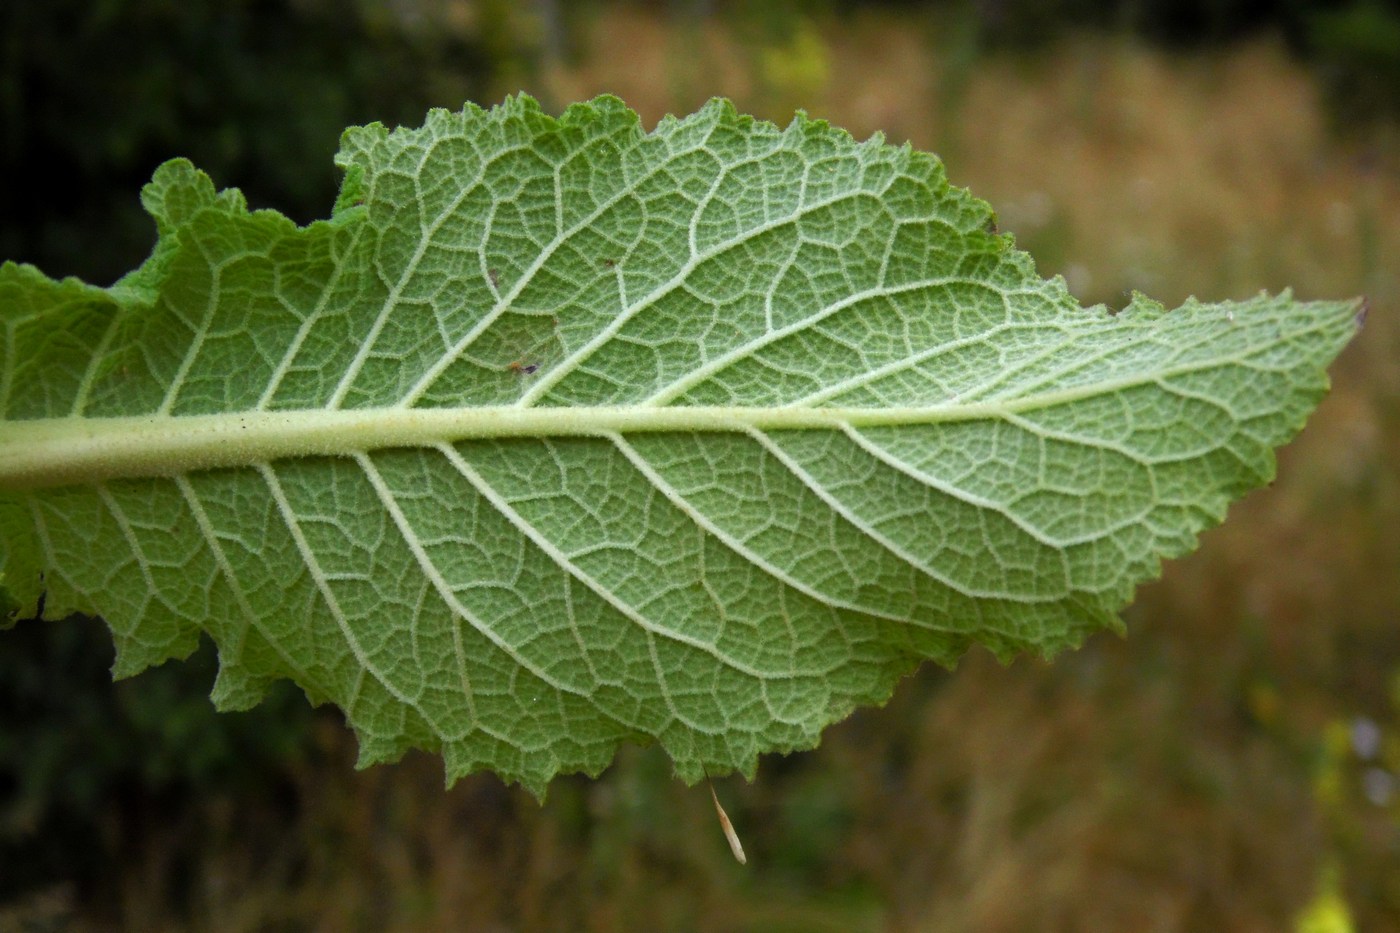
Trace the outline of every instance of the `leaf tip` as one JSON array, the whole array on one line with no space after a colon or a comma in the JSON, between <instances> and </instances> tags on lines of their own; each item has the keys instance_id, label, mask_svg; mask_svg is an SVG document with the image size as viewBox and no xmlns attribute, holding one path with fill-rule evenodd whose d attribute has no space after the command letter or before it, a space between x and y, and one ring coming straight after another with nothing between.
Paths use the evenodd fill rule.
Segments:
<instances>
[{"instance_id":1,"label":"leaf tip","mask_svg":"<svg viewBox=\"0 0 1400 933\"><path fill-rule=\"evenodd\" d=\"M1355 311L1353 315L1353 323L1356 330L1359 331L1364 328L1366 322L1370 312L1370 299L1366 296L1362 296L1354 300Z\"/></svg>"}]
</instances>

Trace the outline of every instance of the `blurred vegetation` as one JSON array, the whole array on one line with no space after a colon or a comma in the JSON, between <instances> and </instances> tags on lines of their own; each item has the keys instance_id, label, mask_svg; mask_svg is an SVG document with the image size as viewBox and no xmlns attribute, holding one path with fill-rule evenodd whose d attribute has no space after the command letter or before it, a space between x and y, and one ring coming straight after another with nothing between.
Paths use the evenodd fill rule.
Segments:
<instances>
[{"instance_id":1,"label":"blurred vegetation","mask_svg":"<svg viewBox=\"0 0 1400 933\"><path fill-rule=\"evenodd\" d=\"M1336 126L1343 129L1356 123L1369 123L1381 117L1400 117L1400 11L1393 5L1371 0L1332 10L1318 10L1309 18L1306 39L1307 48L1319 69Z\"/></svg>"},{"instance_id":2,"label":"blurred vegetation","mask_svg":"<svg viewBox=\"0 0 1400 933\"><path fill-rule=\"evenodd\" d=\"M336 183L330 156L345 124L418 122L425 110L525 89L553 106L609 90L652 121L722 93L746 110L782 122L799 106L863 136L876 132L944 154L951 177L997 205L1001 223L1084 300L1120 305L1134 288L1171 302L1293 287L1303 297L1369 296L1370 323L1335 371L1335 388L1299 441L1283 452L1278 483L1244 502L1128 610L1129 638L1105 635L1051 664L1026 658L1005 669L976 652L954 673L929 669L902 685L886 709L862 712L831 730L816 753L765 760L756 783L716 782L751 857L746 870L729 859L705 789L678 786L657 750L627 749L602 780L559 779L543 805L485 775L442 790L440 765L425 755L361 773L339 717L283 689L250 713L215 715L207 702L214 652L111 685L111 641L97 623L24 623L0 637L0 929L414 930L427 929L1371 930L1400 928L1400 273L1400 12L1394 3L1237 0L966 0L593 3L413 0L385 4L318 0L16 0L0 9L0 255L106 283L141 261L154 236L136 195L160 160L186 154L216 179L303 222L328 213Z\"/></svg>"},{"instance_id":3,"label":"blurred vegetation","mask_svg":"<svg viewBox=\"0 0 1400 933\"><path fill-rule=\"evenodd\" d=\"M173 156L186 155L226 186L243 186L255 207L275 207L302 223L326 214L339 182L331 158L346 125L375 121L419 123L427 105L480 96L491 71L487 43L372 3L335 0L18 0L0 7L0 170L9 182L0 188L0 256L36 263L51 274L76 274L105 284L135 266L151 248L150 222L132 196L149 179L154 166Z\"/></svg>"}]
</instances>

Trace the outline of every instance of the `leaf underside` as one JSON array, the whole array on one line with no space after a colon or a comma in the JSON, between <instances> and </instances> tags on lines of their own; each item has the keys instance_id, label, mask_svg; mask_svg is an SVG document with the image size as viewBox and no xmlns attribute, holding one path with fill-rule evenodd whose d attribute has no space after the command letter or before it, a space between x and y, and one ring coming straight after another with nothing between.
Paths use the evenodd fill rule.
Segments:
<instances>
[{"instance_id":1,"label":"leaf underside","mask_svg":"<svg viewBox=\"0 0 1400 933\"><path fill-rule=\"evenodd\" d=\"M0 607L8 616L98 614L113 629L119 677L188 654L206 631L221 655L213 700L225 710L250 707L278 677L342 708L360 740L362 764L396 758L412 746L441 751L449 780L485 768L540 792L557 772L602 770L621 741L661 742L682 779L755 768L758 753L805 748L858 705L884 702L898 678L926 658L950 665L970 646L1049 655L1109 626L1138 585L1223 518L1228 502L1274 475L1273 448L1293 437L1326 388L1325 368L1355 332L1355 302L1294 302L1288 295L1167 310L1139 296L1121 313L1083 307L993 229L989 206L947 183L937 159L800 118L784 130L739 115L723 100L647 134L620 101L603 97L551 118L524 96L490 110L432 111L422 129L351 128L343 139L344 188L331 219L300 229L276 212L254 211L181 160L162 165L142 196L161 234L151 259L111 289L49 279L28 266L0 266Z\"/></svg>"}]
</instances>

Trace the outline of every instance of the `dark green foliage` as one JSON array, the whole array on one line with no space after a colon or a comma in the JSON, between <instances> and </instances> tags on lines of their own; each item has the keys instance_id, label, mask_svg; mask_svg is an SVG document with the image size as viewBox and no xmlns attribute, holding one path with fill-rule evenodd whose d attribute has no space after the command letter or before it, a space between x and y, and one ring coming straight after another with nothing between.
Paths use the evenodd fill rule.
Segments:
<instances>
[{"instance_id":1,"label":"dark green foliage","mask_svg":"<svg viewBox=\"0 0 1400 933\"><path fill-rule=\"evenodd\" d=\"M139 262L150 249L154 232L130 193L140 188L156 165L175 155L187 155L226 184L242 188L255 207L274 205L301 223L324 214L339 182L330 160L344 126L377 120L390 124L419 117L429 105L454 105L479 94L487 68L483 53L464 40L433 31L415 32L377 5L313 0L244 0L230 3L174 0L19 0L0 5L0 256L33 263L55 275L76 275L106 283Z\"/></svg>"},{"instance_id":2,"label":"dark green foliage","mask_svg":"<svg viewBox=\"0 0 1400 933\"><path fill-rule=\"evenodd\" d=\"M111 682L111 640L99 623L27 621L6 633L6 649L0 653L0 866L0 904L31 887L62 877L85 886L98 882L102 867L129 855L140 814L159 805L171 821L179 822L188 802L235 794L270 806L287 767L300 757L312 712L299 692L281 683L254 712L217 714L207 697L216 666L214 652L207 642L189 661L151 671L137 681Z\"/></svg>"},{"instance_id":3,"label":"dark green foliage","mask_svg":"<svg viewBox=\"0 0 1400 933\"><path fill-rule=\"evenodd\" d=\"M1343 128L1384 115L1400 115L1400 13L1395 4L1367 0L1338 10L1318 13L1312 20L1308 35L1312 55L1317 61L1330 107L1338 126Z\"/></svg>"},{"instance_id":4,"label":"dark green foliage","mask_svg":"<svg viewBox=\"0 0 1400 933\"><path fill-rule=\"evenodd\" d=\"M878 5L908 11L912 15L932 16L940 23L939 36L973 42L975 50L1036 50L1072 34L1088 31L1122 33L1174 49L1193 50L1221 46L1261 34L1278 36L1319 74L1335 122L1343 129L1400 112L1400 4L1392 0L1231 0L1005 0L886 0ZM764 19L756 11L779 11L790 19L794 12L811 13L832 7L846 13L875 4L850 0L833 4L812 0L777 0L763 4L734 4L750 19ZM778 21L778 15L768 12L764 22Z\"/></svg>"},{"instance_id":5,"label":"dark green foliage","mask_svg":"<svg viewBox=\"0 0 1400 933\"><path fill-rule=\"evenodd\" d=\"M990 46L1036 48L1069 32L1088 29L1125 31L1152 41L1185 48L1196 48L1231 41L1262 30L1281 30L1293 36L1302 25L1309 10L1330 8L1336 4L1310 0L1080 0L886 0L883 6L951 12L975 21ZM846 10L871 4L847 0L839 5Z\"/></svg>"}]
</instances>

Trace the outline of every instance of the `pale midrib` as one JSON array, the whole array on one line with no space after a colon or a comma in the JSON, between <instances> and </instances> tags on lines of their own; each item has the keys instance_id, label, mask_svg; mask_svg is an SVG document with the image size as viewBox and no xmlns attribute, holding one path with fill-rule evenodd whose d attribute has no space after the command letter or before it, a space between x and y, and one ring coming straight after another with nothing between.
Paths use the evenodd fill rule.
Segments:
<instances>
[{"instance_id":1,"label":"pale midrib","mask_svg":"<svg viewBox=\"0 0 1400 933\"><path fill-rule=\"evenodd\" d=\"M886 407L734 406L614 406L539 408L500 406L420 409L386 408L258 411L208 415L154 415L101 418L75 417L0 422L0 491L60 487L128 478L181 475L195 470L253 465L291 457L342 456L388 448L414 448L471 439L587 437L669 432L691 433L843 429L919 425L1001 418L1111 392L1169 375L1160 373L989 402Z\"/></svg>"},{"instance_id":2,"label":"pale midrib","mask_svg":"<svg viewBox=\"0 0 1400 933\"><path fill-rule=\"evenodd\" d=\"M173 476L200 469L247 465L298 456L345 455L385 448L425 446L468 439L592 436L649 432L734 432L747 430L820 429L960 420L1005 412L1005 405L878 409L702 407L597 407L551 408L479 407L447 409L356 409L274 412L258 411L221 415L68 418L0 423L0 490L32 489L147 476Z\"/></svg>"}]
</instances>

